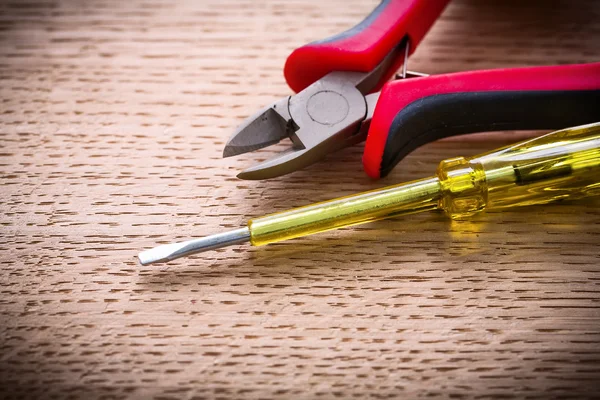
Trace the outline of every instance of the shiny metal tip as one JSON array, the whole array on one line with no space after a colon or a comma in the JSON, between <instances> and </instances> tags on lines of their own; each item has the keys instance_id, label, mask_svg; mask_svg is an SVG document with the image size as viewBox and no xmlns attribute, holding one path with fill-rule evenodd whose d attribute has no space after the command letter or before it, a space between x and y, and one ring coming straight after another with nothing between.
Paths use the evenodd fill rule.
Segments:
<instances>
[{"instance_id":1,"label":"shiny metal tip","mask_svg":"<svg viewBox=\"0 0 600 400\"><path fill-rule=\"evenodd\" d=\"M218 234L208 236L183 242L163 245L142 252L138 254L139 262L143 265L147 265L162 262L167 262L179 258L202 252L232 245L239 244L250 241L250 230L246 227L240 229Z\"/></svg>"}]
</instances>

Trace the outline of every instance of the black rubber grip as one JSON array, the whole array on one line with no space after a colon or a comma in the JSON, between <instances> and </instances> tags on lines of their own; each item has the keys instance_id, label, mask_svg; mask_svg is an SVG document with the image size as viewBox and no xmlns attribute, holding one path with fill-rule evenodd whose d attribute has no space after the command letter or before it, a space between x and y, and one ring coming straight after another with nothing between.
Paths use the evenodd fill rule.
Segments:
<instances>
[{"instance_id":1,"label":"black rubber grip","mask_svg":"<svg viewBox=\"0 0 600 400\"><path fill-rule=\"evenodd\" d=\"M381 177L385 176L408 154L422 145L446 137L463 134L507 130L555 130L600 121L600 90L575 90L573 91L501 91L467 92L433 95L421 98L404 107L394 118L387 139L381 163Z\"/></svg>"}]
</instances>

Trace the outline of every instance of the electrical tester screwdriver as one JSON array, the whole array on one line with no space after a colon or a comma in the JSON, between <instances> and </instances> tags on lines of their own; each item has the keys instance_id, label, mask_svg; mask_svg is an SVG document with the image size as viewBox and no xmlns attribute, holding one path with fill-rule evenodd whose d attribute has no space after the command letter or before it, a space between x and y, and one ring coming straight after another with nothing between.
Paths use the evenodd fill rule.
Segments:
<instances>
[{"instance_id":1,"label":"electrical tester screwdriver","mask_svg":"<svg viewBox=\"0 0 600 400\"><path fill-rule=\"evenodd\" d=\"M563 199L574 199L600 194L600 122L558 131L484 154L468 158L458 157L445 160L440 163L435 176L315 204L249 220L247 227L190 241L164 245L142 252L138 256L142 265L168 261L200 252L245 242L258 246L334 229L407 214L436 209L443 210L453 219L465 218L485 209L500 209L508 207L541 204Z\"/></svg>"}]
</instances>

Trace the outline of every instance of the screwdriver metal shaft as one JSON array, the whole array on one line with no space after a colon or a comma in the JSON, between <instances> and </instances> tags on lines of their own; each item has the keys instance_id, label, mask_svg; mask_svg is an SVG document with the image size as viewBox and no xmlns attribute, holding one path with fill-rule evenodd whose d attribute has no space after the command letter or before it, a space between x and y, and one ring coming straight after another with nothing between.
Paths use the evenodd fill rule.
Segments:
<instances>
[{"instance_id":1,"label":"screwdriver metal shaft","mask_svg":"<svg viewBox=\"0 0 600 400\"><path fill-rule=\"evenodd\" d=\"M140 253L138 257L142 265L168 261L193 254L226 246L248 242L257 246L385 218L435 209L443 210L453 219L468 217L486 208L500 209L508 207L546 203L556 200L573 199L600 194L600 123L588 125L562 130L478 156L466 159L461 157L445 160L440 163L436 176L319 203L250 220L247 227L190 241L164 245Z\"/></svg>"},{"instance_id":2,"label":"screwdriver metal shaft","mask_svg":"<svg viewBox=\"0 0 600 400\"><path fill-rule=\"evenodd\" d=\"M244 243L250 241L250 230L246 227L222 233L208 236L183 242L168 244L156 247L146 251L139 253L138 257L141 264L146 265L154 263L165 262L179 258L202 252L216 249L232 245Z\"/></svg>"}]
</instances>

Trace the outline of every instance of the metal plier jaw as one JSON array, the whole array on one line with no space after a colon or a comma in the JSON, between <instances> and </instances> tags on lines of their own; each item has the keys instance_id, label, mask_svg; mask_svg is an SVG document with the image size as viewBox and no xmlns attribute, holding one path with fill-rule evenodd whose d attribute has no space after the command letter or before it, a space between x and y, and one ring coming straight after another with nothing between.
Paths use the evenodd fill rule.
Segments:
<instances>
[{"instance_id":1,"label":"metal plier jaw","mask_svg":"<svg viewBox=\"0 0 600 400\"><path fill-rule=\"evenodd\" d=\"M288 137L292 143L291 148L238 174L239 178L252 180L272 178L298 170L319 161L328 154L358 143L365 140L379 93L367 94L377 85L399 55L406 51L407 42L405 41L390 53L377 67L368 73L345 71L335 71L328 74L294 96L289 96L273 103L247 119L234 133L228 141L223 152L223 158L249 152L275 144Z\"/></svg>"}]
</instances>

